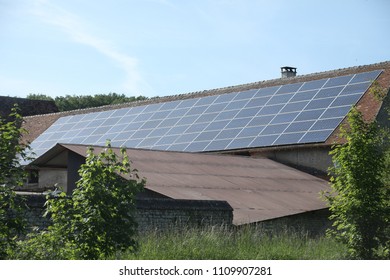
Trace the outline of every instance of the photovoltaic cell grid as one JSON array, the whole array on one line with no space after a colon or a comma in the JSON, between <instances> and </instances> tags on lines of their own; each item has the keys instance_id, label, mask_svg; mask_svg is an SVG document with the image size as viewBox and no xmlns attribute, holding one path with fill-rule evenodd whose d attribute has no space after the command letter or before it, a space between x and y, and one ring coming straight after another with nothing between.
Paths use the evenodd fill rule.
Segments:
<instances>
[{"instance_id":1,"label":"photovoltaic cell grid","mask_svg":"<svg viewBox=\"0 0 390 280\"><path fill-rule=\"evenodd\" d=\"M321 142L325 141L346 116L352 106L358 101L382 71L374 71L338 77L257 89L205 97L174 101L100 112L63 117L59 119L30 145L38 157L57 143L68 143L92 145L104 145L109 138L113 147L124 147L193 152L226 150L244 148Z\"/></svg>"}]
</instances>

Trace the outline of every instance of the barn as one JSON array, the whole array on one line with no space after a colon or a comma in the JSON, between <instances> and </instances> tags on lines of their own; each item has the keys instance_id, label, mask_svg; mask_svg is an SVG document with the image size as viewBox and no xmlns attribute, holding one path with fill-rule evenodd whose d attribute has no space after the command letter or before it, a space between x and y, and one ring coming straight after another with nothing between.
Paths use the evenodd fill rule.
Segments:
<instances>
[{"instance_id":1,"label":"barn","mask_svg":"<svg viewBox=\"0 0 390 280\"><path fill-rule=\"evenodd\" d=\"M339 130L352 106L356 106L363 114L367 121L378 120L381 124L388 125L389 121L386 115L386 106L390 103L388 95L390 84L390 61L376 64L361 66L299 76L294 67L281 67L281 77L277 79L193 93L158 98L132 103L35 116L25 118L25 127L30 133L24 140L30 142L37 159L26 163L29 169L38 171L39 177L29 186L40 190L52 187L54 182L60 182L69 193L74 187L78 168L85 158L87 147L92 146L99 151L108 139L115 148L125 147L135 166L147 180L146 191L141 199L148 199L148 205L161 205L179 200L181 205L195 203L207 205L199 219L205 219L212 211L212 204L203 202L226 202L232 208L226 207L227 212L232 211L232 217L225 220L235 225L281 222L294 225L300 220L309 227L322 228L327 222L327 206L321 199L319 193L328 189L327 171L332 162L329 153L332 145L344 142L339 136ZM375 97L372 90L383 88L387 96L381 100Z\"/></svg>"}]
</instances>

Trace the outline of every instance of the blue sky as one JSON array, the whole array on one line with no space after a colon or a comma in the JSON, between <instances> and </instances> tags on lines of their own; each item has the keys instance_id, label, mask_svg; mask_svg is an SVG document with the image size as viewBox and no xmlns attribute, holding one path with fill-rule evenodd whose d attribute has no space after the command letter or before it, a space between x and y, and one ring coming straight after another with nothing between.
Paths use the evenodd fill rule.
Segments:
<instances>
[{"instance_id":1,"label":"blue sky","mask_svg":"<svg viewBox=\"0 0 390 280\"><path fill-rule=\"evenodd\" d=\"M299 75L390 60L390 0L329 0L325 1L239 0L112 0L0 0L0 95L25 97L28 93L38 93L52 96L93 94L114 92L131 96L143 95L150 97L185 93L279 78L281 66L296 66Z\"/></svg>"}]
</instances>

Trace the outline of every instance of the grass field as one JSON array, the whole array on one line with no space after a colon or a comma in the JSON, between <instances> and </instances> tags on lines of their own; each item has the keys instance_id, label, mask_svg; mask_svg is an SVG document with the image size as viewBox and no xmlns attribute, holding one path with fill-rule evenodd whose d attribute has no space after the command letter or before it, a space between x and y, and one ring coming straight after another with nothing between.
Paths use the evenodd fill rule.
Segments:
<instances>
[{"instance_id":1,"label":"grass field","mask_svg":"<svg viewBox=\"0 0 390 280\"><path fill-rule=\"evenodd\" d=\"M119 259L150 260L203 260L207 259L214 260L232 260L236 259L247 260L259 259L276 260L337 260L346 258L346 248L342 245L331 239L323 237L311 238L304 234L283 232L276 235L265 234L258 230L249 228L236 231L220 228L210 228L208 229L192 229L162 233L154 232L140 236L139 240L140 244L139 250L136 254L128 253L118 254L112 258Z\"/></svg>"}]
</instances>

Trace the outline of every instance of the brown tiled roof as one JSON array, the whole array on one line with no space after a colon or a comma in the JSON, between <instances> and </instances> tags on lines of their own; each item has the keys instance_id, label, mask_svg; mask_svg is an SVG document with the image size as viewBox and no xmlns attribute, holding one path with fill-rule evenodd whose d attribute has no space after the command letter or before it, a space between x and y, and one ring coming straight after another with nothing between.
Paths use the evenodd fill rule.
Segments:
<instances>
[{"instance_id":1,"label":"brown tiled roof","mask_svg":"<svg viewBox=\"0 0 390 280\"><path fill-rule=\"evenodd\" d=\"M127 149L127 154L133 163L132 167L138 170L140 176L146 178L146 188L153 191L174 199L211 200L219 200L226 201L233 207L233 223L237 225L256 222L327 208L319 193L329 188L328 183L323 180L271 160L236 156L198 154L178 152L156 151L137 149ZM58 144L35 160L31 165L43 166L48 165L52 166L60 162L54 159L67 149L82 156L86 156L87 145L80 145ZM94 147L96 153L100 152L103 147ZM119 154L119 148L113 148L115 152Z\"/></svg>"},{"instance_id":2,"label":"brown tiled roof","mask_svg":"<svg viewBox=\"0 0 390 280\"><path fill-rule=\"evenodd\" d=\"M390 61L380 63L334 70L298 76L290 78L281 78L228 87L172 96L169 96L134 102L121 104L111 105L93 108L35 116L25 118L25 127L29 134L24 137L24 140L31 142L35 139L59 118L64 116L82 114L130 107L139 106L155 103L167 102L177 100L214 95L253 89L282 85L293 83L303 82L352 74L376 70L384 70L377 80L380 86L384 87L387 91L390 87ZM369 94L365 94L357 104L359 109L363 112L366 119L370 120L375 118L381 107L381 103ZM337 136L339 132L337 128L323 145L330 145L339 141Z\"/></svg>"}]
</instances>

